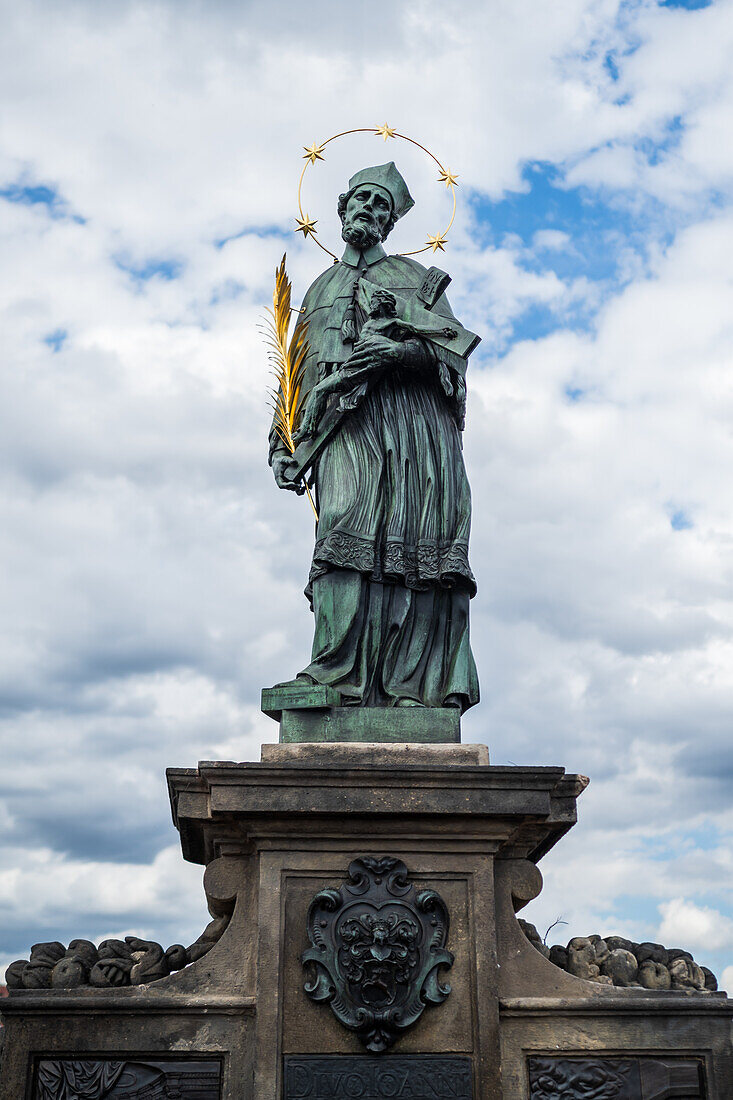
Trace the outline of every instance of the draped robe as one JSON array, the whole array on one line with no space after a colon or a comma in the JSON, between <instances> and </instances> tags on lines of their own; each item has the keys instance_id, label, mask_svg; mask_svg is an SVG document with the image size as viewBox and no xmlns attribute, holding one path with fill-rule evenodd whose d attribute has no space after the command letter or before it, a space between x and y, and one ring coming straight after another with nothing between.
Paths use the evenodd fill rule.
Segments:
<instances>
[{"instance_id":1,"label":"draped robe","mask_svg":"<svg viewBox=\"0 0 733 1100\"><path fill-rule=\"evenodd\" d=\"M415 704L466 708L479 701L478 682L469 639L469 600L477 588L468 561L471 503L461 444L465 395L465 363L454 359L449 366L430 341L420 341L412 366L391 367L380 373L355 410L344 415L338 430L321 453L313 470L319 516L307 594L316 617L311 663L300 674L339 689L344 705L383 706ZM361 253L348 244L342 261L325 271L311 286L302 305L309 346L303 385L303 394L350 355L353 345L342 338L342 324L353 302L354 281L364 273L371 282L407 297L422 284L426 268L408 257L387 256L380 244ZM456 321L444 294L433 307L434 314ZM271 457L280 447L274 431L271 435Z\"/></svg>"}]
</instances>

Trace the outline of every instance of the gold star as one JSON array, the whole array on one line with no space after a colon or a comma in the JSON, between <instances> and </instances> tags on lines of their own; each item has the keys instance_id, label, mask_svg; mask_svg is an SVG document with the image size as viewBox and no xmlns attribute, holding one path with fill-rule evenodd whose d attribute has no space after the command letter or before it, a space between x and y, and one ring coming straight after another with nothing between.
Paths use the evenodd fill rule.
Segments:
<instances>
[{"instance_id":1,"label":"gold star","mask_svg":"<svg viewBox=\"0 0 733 1100\"><path fill-rule=\"evenodd\" d=\"M446 233L438 234L432 236L428 235L427 245L430 246L433 252L439 249L443 251L445 250L444 243L447 240Z\"/></svg>"},{"instance_id":2,"label":"gold star","mask_svg":"<svg viewBox=\"0 0 733 1100\"><path fill-rule=\"evenodd\" d=\"M375 135L381 135L386 143L387 138L394 138L395 134L395 128L390 127L386 123L379 127L375 131Z\"/></svg>"},{"instance_id":3,"label":"gold star","mask_svg":"<svg viewBox=\"0 0 733 1100\"><path fill-rule=\"evenodd\" d=\"M311 219L307 214L302 218L295 218L297 225L296 232L301 231L306 239L310 235L316 236L317 232L315 228L317 221Z\"/></svg>"},{"instance_id":4,"label":"gold star","mask_svg":"<svg viewBox=\"0 0 733 1100\"><path fill-rule=\"evenodd\" d=\"M311 147L303 147L305 151L303 158L310 160L311 165L315 164L316 160L324 160L323 154L324 144L318 145L314 142Z\"/></svg>"},{"instance_id":5,"label":"gold star","mask_svg":"<svg viewBox=\"0 0 733 1100\"><path fill-rule=\"evenodd\" d=\"M439 176L439 182L444 182L447 188L453 186L457 186L457 174L451 173L449 169L443 169L441 168Z\"/></svg>"}]
</instances>

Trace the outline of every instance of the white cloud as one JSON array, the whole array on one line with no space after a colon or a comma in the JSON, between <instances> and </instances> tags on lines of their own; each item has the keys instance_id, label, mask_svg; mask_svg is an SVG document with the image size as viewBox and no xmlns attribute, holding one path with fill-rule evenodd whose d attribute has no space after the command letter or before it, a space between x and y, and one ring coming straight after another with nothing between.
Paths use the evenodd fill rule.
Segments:
<instances>
[{"instance_id":1,"label":"white cloud","mask_svg":"<svg viewBox=\"0 0 733 1100\"><path fill-rule=\"evenodd\" d=\"M57 939L59 929L69 929L65 938L90 938L97 943L106 938L121 938L127 935L185 940L187 945L198 937L209 920L201 886L202 869L182 862L178 845L162 849L150 864L59 859L57 853L43 849L3 854L3 864L20 855L23 864L0 870L0 897L12 900L12 906L32 916L34 928L45 935L40 938ZM6 901L0 905L6 936L9 905Z\"/></svg>"},{"instance_id":2,"label":"white cloud","mask_svg":"<svg viewBox=\"0 0 733 1100\"><path fill-rule=\"evenodd\" d=\"M534 247L549 250L564 250L569 246L571 238L569 234L563 231L552 229L544 229L536 232L533 239Z\"/></svg>"},{"instance_id":3,"label":"white cloud","mask_svg":"<svg viewBox=\"0 0 733 1100\"><path fill-rule=\"evenodd\" d=\"M733 947L733 921L714 909L700 906L680 896L659 906L663 918L659 930L660 939L665 943L672 944L682 943L709 950L724 947L729 948Z\"/></svg>"},{"instance_id":4,"label":"white cloud","mask_svg":"<svg viewBox=\"0 0 733 1100\"><path fill-rule=\"evenodd\" d=\"M460 174L459 211L448 258L457 312L485 338L472 366L466 451L474 495L473 565L481 583L472 624L485 701L464 720L466 738L489 741L495 762L561 763L594 779L580 806L581 823L545 861L547 888L535 905L546 925L565 909L574 930L656 935L659 909L681 896L729 921L730 714L733 703L730 517L733 222L729 210L732 78L725 60L733 9L727 2L693 13L613 1L380 4L350 10L326 0L302 7L147 2L8 5L0 56L5 103L0 187L19 181L55 186L81 221L2 201L3 400L0 404L0 660L5 919L18 951L35 939L153 926L164 908L196 935L203 904L196 868L176 871L162 769L209 756L253 759L277 728L257 711L260 686L291 675L307 660L312 622L302 594L313 536L308 505L274 489L264 458L266 362L257 326L283 250L299 296L324 263L317 250L290 236L301 146L347 126L389 121L431 146ZM621 275L630 284L614 298L604 281L558 276L551 263L573 252L573 225L541 225L528 249L514 236L481 248L473 199L528 187L525 165L549 160L574 183L600 188L610 205L654 219L646 253L629 244ZM419 155L363 135L339 145L307 180L307 196L326 236L338 239L333 199L357 160L402 155L419 206L395 231L394 250L409 247L442 222L449 201ZM516 343L500 358L524 310L594 314L593 327ZM119 266L177 261L181 276L139 282ZM647 909L625 919L618 902L643 892ZM69 334L56 354L42 340L57 329ZM652 245L681 221L687 225L668 246ZM620 73L615 82L604 59L611 52ZM117 903L115 882L131 888ZM693 839L705 827L715 841Z\"/></svg>"},{"instance_id":5,"label":"white cloud","mask_svg":"<svg viewBox=\"0 0 733 1100\"><path fill-rule=\"evenodd\" d=\"M733 966L729 966L723 970L719 984L719 988L727 992L733 991Z\"/></svg>"}]
</instances>

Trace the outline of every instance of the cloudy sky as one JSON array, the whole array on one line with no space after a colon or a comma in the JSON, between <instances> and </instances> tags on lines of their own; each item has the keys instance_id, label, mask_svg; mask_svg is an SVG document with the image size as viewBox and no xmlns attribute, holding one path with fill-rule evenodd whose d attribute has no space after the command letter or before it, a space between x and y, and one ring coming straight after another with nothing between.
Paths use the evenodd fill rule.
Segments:
<instances>
[{"instance_id":1,"label":"cloudy sky","mask_svg":"<svg viewBox=\"0 0 733 1100\"><path fill-rule=\"evenodd\" d=\"M278 728L258 711L260 687L291 676L308 661L312 619L302 592L313 542L308 503L276 489L265 460L267 363L257 326L272 293L273 269L286 249L297 302L324 265L323 254L292 232L302 148L343 129L387 123L427 144L459 177L459 213L441 264L451 271L454 310L484 339L472 362L465 450L474 497L472 563L480 585L471 623L484 700L464 720L464 740L487 742L495 764L558 764L590 776L577 827L543 863L546 891L525 913L542 930L561 917L550 943L598 931L686 947L733 986L733 762L732 447L733 382L733 5L730 0L425 0L360 3L314 2L3 0L0 70L5 108L0 131L2 399L0 403L0 969L40 940L129 934L189 944L206 924L200 868L183 864L167 804L163 769L207 759L256 759ZM418 203L389 241L395 252L416 247L445 224L448 198L430 163L397 142L360 134L345 140L306 179L305 205L333 249L339 240L334 198L353 169L395 157Z\"/></svg>"}]
</instances>

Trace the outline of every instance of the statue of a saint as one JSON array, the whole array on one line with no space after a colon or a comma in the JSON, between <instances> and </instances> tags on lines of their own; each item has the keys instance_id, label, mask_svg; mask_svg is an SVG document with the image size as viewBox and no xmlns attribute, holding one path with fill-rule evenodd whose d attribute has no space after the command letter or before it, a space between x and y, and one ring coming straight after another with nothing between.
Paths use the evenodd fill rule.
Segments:
<instances>
[{"instance_id":1,"label":"statue of a saint","mask_svg":"<svg viewBox=\"0 0 733 1100\"><path fill-rule=\"evenodd\" d=\"M303 383L306 400L298 438L306 445L322 434L312 465L319 517L307 593L316 618L311 663L297 676L297 683L329 685L340 693L341 704L369 707L415 706L468 708L479 700L478 680L469 640L469 602L477 587L467 557L472 503L462 453L467 355L478 340L458 324L442 291L448 277L407 257L388 256L382 244L398 219L414 205L404 180L392 162L356 172L338 203L345 249L342 258L315 280L304 298L303 311L309 348ZM270 440L270 463L279 487L303 491L296 463L273 429Z\"/></svg>"}]
</instances>

